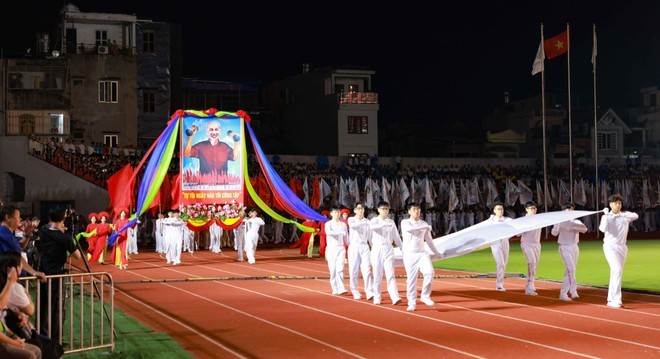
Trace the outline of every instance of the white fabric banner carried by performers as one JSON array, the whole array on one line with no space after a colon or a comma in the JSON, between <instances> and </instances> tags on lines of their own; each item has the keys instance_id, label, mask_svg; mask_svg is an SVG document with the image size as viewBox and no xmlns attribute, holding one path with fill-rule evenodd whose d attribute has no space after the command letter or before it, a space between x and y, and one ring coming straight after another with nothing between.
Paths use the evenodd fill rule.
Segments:
<instances>
[{"instance_id":1,"label":"white fabric banner carried by performers","mask_svg":"<svg viewBox=\"0 0 660 359\"><path fill-rule=\"evenodd\" d=\"M601 211L587 211L576 210L572 211L556 211L521 217L505 222L498 222L487 220L454 233L434 239L434 243L438 251L445 256L442 258L431 257L433 261L455 257L463 255L490 247L494 243L502 239L507 239L524 232L549 226L577 218L599 213ZM394 252L395 265L399 266L403 266L403 258L401 250L395 247ZM427 249L428 254L433 254L428 248Z\"/></svg>"}]
</instances>

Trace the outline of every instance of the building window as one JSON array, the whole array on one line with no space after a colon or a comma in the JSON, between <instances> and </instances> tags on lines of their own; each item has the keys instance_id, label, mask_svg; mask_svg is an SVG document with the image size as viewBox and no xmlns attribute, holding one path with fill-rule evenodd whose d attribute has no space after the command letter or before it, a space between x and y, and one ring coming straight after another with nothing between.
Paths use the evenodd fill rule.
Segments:
<instances>
[{"instance_id":1,"label":"building window","mask_svg":"<svg viewBox=\"0 0 660 359\"><path fill-rule=\"evenodd\" d=\"M657 103L657 98L656 94L650 94L649 99L650 108L651 107L656 107Z\"/></svg>"},{"instance_id":2,"label":"building window","mask_svg":"<svg viewBox=\"0 0 660 359\"><path fill-rule=\"evenodd\" d=\"M335 84L335 91L333 91L337 94L343 94L345 90L345 88L343 84Z\"/></svg>"},{"instance_id":3,"label":"building window","mask_svg":"<svg viewBox=\"0 0 660 359\"><path fill-rule=\"evenodd\" d=\"M104 137L103 142L105 146L110 147L114 147L118 146L118 135L113 135L106 134Z\"/></svg>"},{"instance_id":4,"label":"building window","mask_svg":"<svg viewBox=\"0 0 660 359\"><path fill-rule=\"evenodd\" d=\"M99 92L98 90L99 98L99 103L118 103L118 81L99 81Z\"/></svg>"},{"instance_id":5,"label":"building window","mask_svg":"<svg viewBox=\"0 0 660 359\"><path fill-rule=\"evenodd\" d=\"M617 145L617 134L614 132L599 132L598 135L598 149L616 150L618 148Z\"/></svg>"},{"instance_id":6,"label":"building window","mask_svg":"<svg viewBox=\"0 0 660 359\"><path fill-rule=\"evenodd\" d=\"M29 135L33 133L34 133L34 131L35 119L33 115L29 114L22 114L19 116L20 126L20 134L23 135Z\"/></svg>"},{"instance_id":7,"label":"building window","mask_svg":"<svg viewBox=\"0 0 660 359\"><path fill-rule=\"evenodd\" d=\"M49 113L50 121L50 132L53 134L65 134L64 131L64 118L63 114L57 114L51 113L50 115Z\"/></svg>"},{"instance_id":8,"label":"building window","mask_svg":"<svg viewBox=\"0 0 660 359\"><path fill-rule=\"evenodd\" d=\"M348 134L368 134L368 116L348 116Z\"/></svg>"},{"instance_id":9,"label":"building window","mask_svg":"<svg viewBox=\"0 0 660 359\"><path fill-rule=\"evenodd\" d=\"M147 113L151 113L155 112L155 91L153 90L143 90L142 101L142 112Z\"/></svg>"},{"instance_id":10,"label":"building window","mask_svg":"<svg viewBox=\"0 0 660 359\"><path fill-rule=\"evenodd\" d=\"M95 44L96 46L103 45L109 45L108 41L107 32L106 30L96 30L95 33Z\"/></svg>"},{"instance_id":11,"label":"building window","mask_svg":"<svg viewBox=\"0 0 660 359\"><path fill-rule=\"evenodd\" d=\"M155 33L151 30L146 30L143 32L142 45L143 52L154 52Z\"/></svg>"},{"instance_id":12,"label":"building window","mask_svg":"<svg viewBox=\"0 0 660 359\"><path fill-rule=\"evenodd\" d=\"M354 93L359 92L359 86L356 84L351 84L347 87L349 88L349 93Z\"/></svg>"}]
</instances>

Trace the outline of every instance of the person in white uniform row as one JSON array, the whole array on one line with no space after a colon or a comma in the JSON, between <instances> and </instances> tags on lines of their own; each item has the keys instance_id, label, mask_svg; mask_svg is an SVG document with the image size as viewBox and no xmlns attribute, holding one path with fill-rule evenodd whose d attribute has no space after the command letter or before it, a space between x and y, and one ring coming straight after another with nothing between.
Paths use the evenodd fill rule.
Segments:
<instances>
[{"instance_id":1,"label":"person in white uniform row","mask_svg":"<svg viewBox=\"0 0 660 359\"><path fill-rule=\"evenodd\" d=\"M491 249L496 265L496 290L501 291L505 291L504 284L504 279L506 272L506 268L508 260L510 246L508 237L497 241L491 245ZM505 217L503 204L500 202L495 202L493 205L493 215L490 216L489 221L504 222L512 220L510 217Z\"/></svg>"},{"instance_id":2,"label":"person in white uniform row","mask_svg":"<svg viewBox=\"0 0 660 359\"><path fill-rule=\"evenodd\" d=\"M579 233L587 233L587 226L577 219L559 223L554 225L551 231L552 235L557 236L558 250L565 266L565 271L560 292L559 299L565 301L571 301L580 297L577 292L576 271L577 263L579 255L579 249L578 245L579 239ZM563 211L574 211L574 205L570 202L562 205ZM570 292L571 297L567 296Z\"/></svg>"},{"instance_id":3,"label":"person in white uniform row","mask_svg":"<svg viewBox=\"0 0 660 359\"><path fill-rule=\"evenodd\" d=\"M344 277L344 265L346 254L344 244L349 245L348 234L348 229L347 225L339 220L340 212L339 208L335 207L331 207L330 211L331 219L325 223L326 241L326 246L325 257L328 264L332 294L337 295L341 295L347 292L343 283Z\"/></svg>"},{"instance_id":4,"label":"person in white uniform row","mask_svg":"<svg viewBox=\"0 0 660 359\"><path fill-rule=\"evenodd\" d=\"M237 250L237 261L241 262L245 261L243 255L245 247L245 239L246 229L245 220L243 220L239 226L234 230L234 249Z\"/></svg>"},{"instance_id":5,"label":"person in white uniform row","mask_svg":"<svg viewBox=\"0 0 660 359\"><path fill-rule=\"evenodd\" d=\"M163 228L164 249L165 249L167 264L172 263L173 265L177 265L181 263L181 254L183 242L184 230L185 222L179 218L179 212L170 211L168 213L169 217L162 220Z\"/></svg>"},{"instance_id":6,"label":"person in white uniform row","mask_svg":"<svg viewBox=\"0 0 660 359\"><path fill-rule=\"evenodd\" d=\"M156 252L159 253L165 253L164 245L163 232L163 219L165 218L163 213L159 211L158 215L158 219L155 220L154 231L154 236L156 244Z\"/></svg>"},{"instance_id":7,"label":"person in white uniform row","mask_svg":"<svg viewBox=\"0 0 660 359\"><path fill-rule=\"evenodd\" d=\"M257 246L259 239L259 229L266 224L263 219L257 216L257 212L256 208L252 208L248 210L248 218L244 220L245 224L245 253L250 264L255 264L256 262L255 255Z\"/></svg>"},{"instance_id":8,"label":"person in white uniform row","mask_svg":"<svg viewBox=\"0 0 660 359\"><path fill-rule=\"evenodd\" d=\"M408 206L408 213L411 218L405 219L401 222L403 260L407 278L407 300L408 304L407 311L414 311L416 307L418 274L420 271L423 277L423 280L420 301L429 306L434 306L435 303L431 300L432 286L435 271L430 256L426 249L426 245L437 258L443 257L436 248L431 235L432 227L425 221L420 219L421 209L419 205L411 202Z\"/></svg>"},{"instance_id":9,"label":"person in white uniform row","mask_svg":"<svg viewBox=\"0 0 660 359\"><path fill-rule=\"evenodd\" d=\"M402 248L402 242L398 230L394 221L388 217L390 207L388 202L383 201L378 203L378 216L371 219L370 223L371 235L370 239L371 243L371 262L373 273L373 289L374 293L373 302L376 306L381 304L381 286L383 273L385 273L387 289L393 305L401 304L402 300L398 293L395 275L394 262L393 241L400 248Z\"/></svg>"},{"instance_id":10,"label":"person in white uniform row","mask_svg":"<svg viewBox=\"0 0 660 359\"><path fill-rule=\"evenodd\" d=\"M127 230L127 238L128 236L127 245L127 254L138 254L137 235L139 230L138 226L142 223L138 220L136 226L134 227L129 227Z\"/></svg>"},{"instance_id":11,"label":"person in white uniform row","mask_svg":"<svg viewBox=\"0 0 660 359\"><path fill-rule=\"evenodd\" d=\"M355 216L348 218L349 232L348 259L350 289L353 295L354 299L359 300L361 296L358 285L359 272L361 272L364 284L364 290L367 300L373 299L373 281L371 272L369 240L370 235L369 220L364 217L364 206L361 202L357 202L354 207Z\"/></svg>"},{"instance_id":12,"label":"person in white uniform row","mask_svg":"<svg viewBox=\"0 0 660 359\"><path fill-rule=\"evenodd\" d=\"M622 195L615 194L608 197L609 207L603 210L604 214L599 225L599 230L604 233L603 244L603 248L605 256L610 268L610 277L608 291L607 306L617 308L622 308L622 296L621 291L623 270L627 255L628 249L626 244L630 223L639 217L637 213L625 211L621 211L622 205Z\"/></svg>"},{"instance_id":13,"label":"person in white uniform row","mask_svg":"<svg viewBox=\"0 0 660 359\"><path fill-rule=\"evenodd\" d=\"M527 295L534 296L538 295L536 291L534 283L540 257L541 249L540 239L542 228L536 229L524 232L518 235L521 237L521 249L527 262L527 273L525 293ZM525 205L526 216L536 215L537 209L536 203L532 201L527 201Z\"/></svg>"},{"instance_id":14,"label":"person in white uniform row","mask_svg":"<svg viewBox=\"0 0 660 359\"><path fill-rule=\"evenodd\" d=\"M210 236L209 250L214 253L218 253L222 252L221 247L221 240L223 233L223 229L214 221L209 228L209 238Z\"/></svg>"}]
</instances>

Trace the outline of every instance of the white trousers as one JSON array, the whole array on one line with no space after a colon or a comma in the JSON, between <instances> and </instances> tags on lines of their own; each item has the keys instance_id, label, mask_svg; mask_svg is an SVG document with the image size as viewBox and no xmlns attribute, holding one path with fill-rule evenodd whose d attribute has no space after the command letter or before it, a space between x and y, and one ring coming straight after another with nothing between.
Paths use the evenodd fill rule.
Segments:
<instances>
[{"instance_id":1,"label":"white trousers","mask_svg":"<svg viewBox=\"0 0 660 359\"><path fill-rule=\"evenodd\" d=\"M491 250L496 263L496 288L503 288L504 284L504 279L506 272L506 268L508 260L509 254L510 245L508 239L503 239L496 242L491 246Z\"/></svg>"},{"instance_id":2,"label":"white trousers","mask_svg":"<svg viewBox=\"0 0 660 359\"><path fill-rule=\"evenodd\" d=\"M346 256L344 245L332 245L326 247L325 255L328 266L330 277L330 282L333 294L337 294L344 293L346 290L343 282L344 278L343 269L344 271L344 260Z\"/></svg>"},{"instance_id":3,"label":"white trousers","mask_svg":"<svg viewBox=\"0 0 660 359\"><path fill-rule=\"evenodd\" d=\"M527 272L526 287L526 291L536 291L534 283L540 257L541 247L540 243L533 243L533 244L521 242L521 249L526 259L527 263Z\"/></svg>"},{"instance_id":4,"label":"white trousers","mask_svg":"<svg viewBox=\"0 0 660 359\"><path fill-rule=\"evenodd\" d=\"M577 294L576 270L579 253L579 248L577 244L560 244L558 248L559 253L565 266L565 271L560 292L560 296L566 296L570 292L573 296Z\"/></svg>"},{"instance_id":5,"label":"white trousers","mask_svg":"<svg viewBox=\"0 0 660 359\"><path fill-rule=\"evenodd\" d=\"M387 290L392 301L395 302L400 299L398 292L395 275L393 253L393 248L390 246L377 245L372 247L371 252L371 261L373 272L373 281L374 301L381 301L381 285L384 272L387 284Z\"/></svg>"},{"instance_id":6,"label":"white trousers","mask_svg":"<svg viewBox=\"0 0 660 359\"><path fill-rule=\"evenodd\" d=\"M364 283L364 290L367 298L373 297L373 281L371 271L370 256L371 256L368 244L351 244L348 248L348 258L349 274L350 290L354 296L360 296L358 284L359 273L361 272Z\"/></svg>"},{"instance_id":7,"label":"white trousers","mask_svg":"<svg viewBox=\"0 0 660 359\"><path fill-rule=\"evenodd\" d=\"M610 278L608 290L608 304L622 305L622 296L621 291L623 270L627 255L628 249L626 245L622 245L608 244L604 243L603 248L606 259L610 267Z\"/></svg>"},{"instance_id":8,"label":"white trousers","mask_svg":"<svg viewBox=\"0 0 660 359\"><path fill-rule=\"evenodd\" d=\"M429 300L431 295L434 273L434 269L428 253L403 253L403 260L407 278L407 296L408 306L416 306L418 274L421 272L423 279L421 294L421 300Z\"/></svg>"}]
</instances>

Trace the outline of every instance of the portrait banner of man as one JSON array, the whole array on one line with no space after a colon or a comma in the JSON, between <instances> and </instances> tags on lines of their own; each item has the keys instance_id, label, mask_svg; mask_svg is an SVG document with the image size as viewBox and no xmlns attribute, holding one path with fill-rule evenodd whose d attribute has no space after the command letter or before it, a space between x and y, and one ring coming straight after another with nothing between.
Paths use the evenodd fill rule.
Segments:
<instances>
[{"instance_id":1,"label":"portrait banner of man","mask_svg":"<svg viewBox=\"0 0 660 359\"><path fill-rule=\"evenodd\" d=\"M228 203L233 200L239 203L243 203L243 172L242 168L243 154L243 118L225 114L219 117L200 117L188 115L184 116L182 122L183 129L181 133L181 194L183 204L201 203L210 204Z\"/></svg>"}]
</instances>

